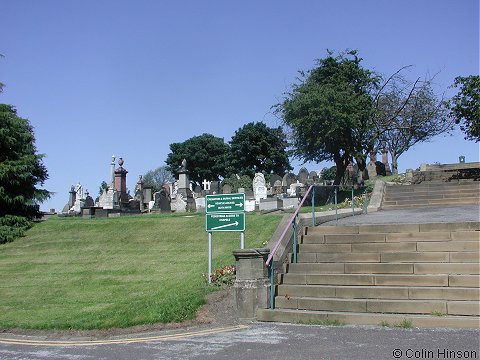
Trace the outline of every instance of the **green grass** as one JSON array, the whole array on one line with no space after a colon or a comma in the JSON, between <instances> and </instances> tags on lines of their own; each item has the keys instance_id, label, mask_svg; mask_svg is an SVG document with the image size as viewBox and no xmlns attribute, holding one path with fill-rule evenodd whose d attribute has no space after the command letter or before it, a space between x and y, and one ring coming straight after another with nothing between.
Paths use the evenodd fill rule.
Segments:
<instances>
[{"instance_id":1,"label":"green grass","mask_svg":"<svg viewBox=\"0 0 480 360\"><path fill-rule=\"evenodd\" d=\"M433 316L440 317L447 316L447 314L440 311L435 310L431 312L432 317Z\"/></svg>"},{"instance_id":2,"label":"green grass","mask_svg":"<svg viewBox=\"0 0 480 360\"><path fill-rule=\"evenodd\" d=\"M393 325L396 327L399 328L409 329L413 327L413 325L412 321L407 319L403 319L402 322Z\"/></svg>"},{"instance_id":3,"label":"green grass","mask_svg":"<svg viewBox=\"0 0 480 360\"><path fill-rule=\"evenodd\" d=\"M176 322L194 318L198 308L205 303L207 294L213 289L205 285L202 274L207 272L208 238L204 228L205 214L194 214L189 216L154 215L91 219L69 218L53 218L35 225L24 237L0 246L0 328L61 329L96 329L131 326L141 324ZM271 237L281 218L275 215L254 215L247 215L245 238L246 247L259 247ZM213 269L228 264L234 264L232 250L239 248L239 233L213 233Z\"/></svg>"},{"instance_id":4,"label":"green grass","mask_svg":"<svg viewBox=\"0 0 480 360\"><path fill-rule=\"evenodd\" d=\"M297 322L298 324L307 325L311 325L330 326L343 326L346 324L345 323L337 319L325 319L323 320L311 320L303 321L301 320Z\"/></svg>"}]
</instances>

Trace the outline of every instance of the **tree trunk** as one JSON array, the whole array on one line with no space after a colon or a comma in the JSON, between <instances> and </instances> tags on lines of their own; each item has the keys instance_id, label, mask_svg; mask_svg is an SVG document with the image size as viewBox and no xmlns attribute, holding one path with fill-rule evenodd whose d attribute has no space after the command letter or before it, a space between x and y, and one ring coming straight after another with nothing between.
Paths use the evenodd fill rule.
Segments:
<instances>
[{"instance_id":1,"label":"tree trunk","mask_svg":"<svg viewBox=\"0 0 480 360\"><path fill-rule=\"evenodd\" d=\"M396 150L389 150L392 161L391 165L392 169L392 175L397 175L398 173L398 166L397 161L398 157L395 151Z\"/></svg>"},{"instance_id":2,"label":"tree trunk","mask_svg":"<svg viewBox=\"0 0 480 360\"><path fill-rule=\"evenodd\" d=\"M362 155L358 155L354 157L358 167L357 183L362 186L364 182L364 180L369 179L368 174L366 171L366 160L364 156Z\"/></svg>"},{"instance_id":3,"label":"tree trunk","mask_svg":"<svg viewBox=\"0 0 480 360\"><path fill-rule=\"evenodd\" d=\"M334 160L336 167L336 173L334 183L334 185L340 185L341 182L344 176L347 164L344 163L344 159L340 156L334 156Z\"/></svg>"}]
</instances>

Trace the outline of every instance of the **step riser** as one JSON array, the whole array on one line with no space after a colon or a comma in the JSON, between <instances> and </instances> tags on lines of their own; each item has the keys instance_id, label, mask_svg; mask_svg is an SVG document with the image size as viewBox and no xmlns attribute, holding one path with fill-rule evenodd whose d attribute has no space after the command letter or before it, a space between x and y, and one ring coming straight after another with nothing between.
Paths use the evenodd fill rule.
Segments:
<instances>
[{"instance_id":1,"label":"step riser","mask_svg":"<svg viewBox=\"0 0 480 360\"><path fill-rule=\"evenodd\" d=\"M317 234L352 234L375 233L386 233L405 232L409 233L434 231L438 232L443 231L480 231L480 222L464 222L462 223L436 223L414 224L389 224L387 225L383 224L347 226L327 226L307 227L306 230L309 234L319 233Z\"/></svg>"},{"instance_id":2,"label":"step riser","mask_svg":"<svg viewBox=\"0 0 480 360\"><path fill-rule=\"evenodd\" d=\"M480 264L444 263L398 263L394 264L390 263L297 263L289 265L289 273L318 274L324 273L337 274L480 274Z\"/></svg>"},{"instance_id":3,"label":"step riser","mask_svg":"<svg viewBox=\"0 0 480 360\"><path fill-rule=\"evenodd\" d=\"M443 232L417 233L400 233L378 234L363 234L355 235L351 234L321 235L317 234L303 235L301 239L301 244L333 244L351 244L380 243L403 242L438 242L461 241L475 241L478 243L480 240L480 232L474 231L476 232L453 232L455 233Z\"/></svg>"},{"instance_id":4,"label":"step riser","mask_svg":"<svg viewBox=\"0 0 480 360\"><path fill-rule=\"evenodd\" d=\"M457 252L453 253L449 252L409 252L375 253L365 253L361 252L355 253L327 253L301 252L297 256L297 263L320 263L357 262L365 262L370 263L374 262L381 263L419 263L424 262L431 263L435 262L444 263L478 263L480 260L480 254L477 252Z\"/></svg>"},{"instance_id":5,"label":"step riser","mask_svg":"<svg viewBox=\"0 0 480 360\"><path fill-rule=\"evenodd\" d=\"M363 299L374 299L427 300L462 300L475 301L480 298L480 288L453 288L443 287L439 288L411 287L392 287L358 286L323 286L301 285L280 285L278 288L278 296L297 297L326 298Z\"/></svg>"},{"instance_id":6,"label":"step riser","mask_svg":"<svg viewBox=\"0 0 480 360\"><path fill-rule=\"evenodd\" d=\"M446 274L436 275L395 275L375 274L369 275L361 274L357 275L351 274L315 274L311 275L301 274L294 274L290 273L283 276L283 284L298 285L336 285L340 286L344 285L351 286L361 285L370 286L403 286L444 287L448 286L453 287L479 287L480 279L479 275L450 275Z\"/></svg>"},{"instance_id":7,"label":"step riser","mask_svg":"<svg viewBox=\"0 0 480 360\"><path fill-rule=\"evenodd\" d=\"M311 298L276 297L275 302L277 308L284 309L309 310L320 311L380 313L423 314L432 314L436 313L450 315L480 316L480 303L473 301L448 301L430 300L426 301L420 300L389 300L367 299L359 299L353 300L349 299Z\"/></svg>"}]
</instances>

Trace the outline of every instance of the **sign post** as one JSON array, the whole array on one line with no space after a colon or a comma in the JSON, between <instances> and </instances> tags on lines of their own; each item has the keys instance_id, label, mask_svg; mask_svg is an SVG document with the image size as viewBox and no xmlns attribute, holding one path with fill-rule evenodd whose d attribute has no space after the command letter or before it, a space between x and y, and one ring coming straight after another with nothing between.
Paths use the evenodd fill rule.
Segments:
<instances>
[{"instance_id":1,"label":"sign post","mask_svg":"<svg viewBox=\"0 0 480 360\"><path fill-rule=\"evenodd\" d=\"M212 233L218 231L240 232L240 245L241 249L244 249L245 214L245 194L241 193L236 194L206 195L206 209L205 228L208 233L208 280L211 284L212 264Z\"/></svg>"}]
</instances>

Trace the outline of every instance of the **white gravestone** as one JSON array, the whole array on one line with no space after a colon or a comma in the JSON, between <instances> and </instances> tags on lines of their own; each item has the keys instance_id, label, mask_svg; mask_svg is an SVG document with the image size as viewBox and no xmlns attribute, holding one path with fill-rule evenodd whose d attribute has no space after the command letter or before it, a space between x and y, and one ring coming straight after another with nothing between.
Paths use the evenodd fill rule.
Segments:
<instances>
[{"instance_id":1,"label":"white gravestone","mask_svg":"<svg viewBox=\"0 0 480 360\"><path fill-rule=\"evenodd\" d=\"M255 200L258 205L260 203L260 199L266 199L267 197L267 191L265 179L263 174L261 173L256 173L252 183L253 184L253 188Z\"/></svg>"}]
</instances>

